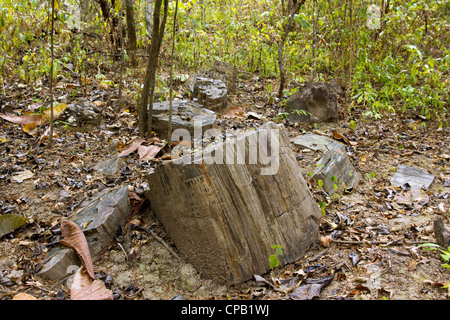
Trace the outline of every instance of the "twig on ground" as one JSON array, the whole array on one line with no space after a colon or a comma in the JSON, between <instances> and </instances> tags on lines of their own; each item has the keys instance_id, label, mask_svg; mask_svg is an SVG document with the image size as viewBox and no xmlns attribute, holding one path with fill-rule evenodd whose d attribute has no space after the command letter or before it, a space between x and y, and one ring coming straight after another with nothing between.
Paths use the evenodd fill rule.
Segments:
<instances>
[{"instance_id":1,"label":"twig on ground","mask_svg":"<svg viewBox=\"0 0 450 320\"><path fill-rule=\"evenodd\" d=\"M149 228L147 228L146 231L151 235L165 247L169 252L181 262L182 262L182 259L171 249L169 245L168 246L162 238L161 238L154 232Z\"/></svg>"}]
</instances>

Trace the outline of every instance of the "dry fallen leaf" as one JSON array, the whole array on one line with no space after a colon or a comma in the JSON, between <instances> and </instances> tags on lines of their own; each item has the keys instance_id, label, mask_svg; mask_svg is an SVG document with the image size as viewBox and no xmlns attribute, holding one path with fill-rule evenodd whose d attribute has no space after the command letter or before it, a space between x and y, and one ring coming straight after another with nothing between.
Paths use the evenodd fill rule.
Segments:
<instances>
[{"instance_id":1,"label":"dry fallen leaf","mask_svg":"<svg viewBox=\"0 0 450 320\"><path fill-rule=\"evenodd\" d=\"M106 102L100 101L94 101L93 104L97 106L101 106Z\"/></svg>"},{"instance_id":2,"label":"dry fallen leaf","mask_svg":"<svg viewBox=\"0 0 450 320\"><path fill-rule=\"evenodd\" d=\"M235 118L238 116L242 116L246 109L245 107L232 107L228 109L223 115L224 118Z\"/></svg>"},{"instance_id":3,"label":"dry fallen leaf","mask_svg":"<svg viewBox=\"0 0 450 320\"><path fill-rule=\"evenodd\" d=\"M147 146L140 145L138 149L139 159L140 160L142 161L147 160L153 160L162 148L157 146L153 145L147 147Z\"/></svg>"},{"instance_id":4,"label":"dry fallen leaf","mask_svg":"<svg viewBox=\"0 0 450 320\"><path fill-rule=\"evenodd\" d=\"M49 136L50 126L49 126L40 137L38 141L38 145L39 145L44 142L48 140ZM54 127L53 131L53 135L52 133L53 138L59 137L58 136L56 129Z\"/></svg>"},{"instance_id":5,"label":"dry fallen leaf","mask_svg":"<svg viewBox=\"0 0 450 320\"><path fill-rule=\"evenodd\" d=\"M78 225L72 221L64 219L62 219L61 224L61 233L64 239L60 240L61 244L68 246L74 249L80 258L89 275L90 275L92 279L96 279L95 278L92 261L87 241L82 231Z\"/></svg>"},{"instance_id":6,"label":"dry fallen leaf","mask_svg":"<svg viewBox=\"0 0 450 320\"><path fill-rule=\"evenodd\" d=\"M32 122L34 123L29 123L23 126L22 129L22 130L30 135L34 135L36 132L36 123Z\"/></svg>"},{"instance_id":7,"label":"dry fallen leaf","mask_svg":"<svg viewBox=\"0 0 450 320\"><path fill-rule=\"evenodd\" d=\"M11 177L10 180L15 182L22 183L24 180L32 178L34 175L34 173L29 170L25 170Z\"/></svg>"},{"instance_id":8,"label":"dry fallen leaf","mask_svg":"<svg viewBox=\"0 0 450 320\"><path fill-rule=\"evenodd\" d=\"M28 125L26 124L36 123L34 124L39 125L43 124L42 115L36 114L26 114L19 116L10 116L2 114L0 114L0 117L10 122L22 125Z\"/></svg>"},{"instance_id":9,"label":"dry fallen leaf","mask_svg":"<svg viewBox=\"0 0 450 320\"><path fill-rule=\"evenodd\" d=\"M12 299L13 300L38 300L35 297L29 294L25 293L19 293L15 295Z\"/></svg>"},{"instance_id":10,"label":"dry fallen leaf","mask_svg":"<svg viewBox=\"0 0 450 320\"><path fill-rule=\"evenodd\" d=\"M336 140L340 141L344 141L347 145L352 146L357 144L356 142L352 142L350 141L344 136L336 130L333 130L333 138Z\"/></svg>"},{"instance_id":11,"label":"dry fallen leaf","mask_svg":"<svg viewBox=\"0 0 450 320\"><path fill-rule=\"evenodd\" d=\"M58 119L62 112L66 109L67 105L68 104L62 103L61 103L53 106L53 119L56 120ZM51 108L47 108L43 113L42 118L43 123L41 124L44 125L50 123L51 115Z\"/></svg>"},{"instance_id":12,"label":"dry fallen leaf","mask_svg":"<svg viewBox=\"0 0 450 320\"><path fill-rule=\"evenodd\" d=\"M126 145L122 151L118 156L118 157L122 157L127 155L137 150L141 144L146 140L140 137L133 140L127 145Z\"/></svg>"},{"instance_id":13,"label":"dry fallen leaf","mask_svg":"<svg viewBox=\"0 0 450 320\"><path fill-rule=\"evenodd\" d=\"M36 125L37 126L47 125L50 121L50 108L47 108L42 114L28 113L18 116L11 116L0 114L0 117L10 122L26 126L24 129L25 132L29 133L30 129L34 129ZM58 104L53 107L54 120L58 119L62 112L66 109L67 105L64 103Z\"/></svg>"},{"instance_id":14,"label":"dry fallen leaf","mask_svg":"<svg viewBox=\"0 0 450 320\"><path fill-rule=\"evenodd\" d=\"M88 274L82 265L75 274L71 286L71 300L113 300L112 291L106 288L104 283L100 280L92 280Z\"/></svg>"},{"instance_id":15,"label":"dry fallen leaf","mask_svg":"<svg viewBox=\"0 0 450 320\"><path fill-rule=\"evenodd\" d=\"M324 247L329 247L331 244L333 240L331 237L327 236L321 236L320 239L321 242Z\"/></svg>"},{"instance_id":16,"label":"dry fallen leaf","mask_svg":"<svg viewBox=\"0 0 450 320\"><path fill-rule=\"evenodd\" d=\"M4 235L9 233L12 232L26 223L29 219L20 215L12 214L1 214L0 217L0 238Z\"/></svg>"}]
</instances>

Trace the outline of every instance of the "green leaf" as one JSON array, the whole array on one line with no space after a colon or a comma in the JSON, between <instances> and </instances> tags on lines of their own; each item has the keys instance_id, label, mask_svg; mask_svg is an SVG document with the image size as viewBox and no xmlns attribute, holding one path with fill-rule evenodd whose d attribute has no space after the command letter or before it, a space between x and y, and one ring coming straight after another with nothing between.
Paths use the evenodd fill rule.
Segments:
<instances>
[{"instance_id":1,"label":"green leaf","mask_svg":"<svg viewBox=\"0 0 450 320\"><path fill-rule=\"evenodd\" d=\"M24 224L30 219L19 215L9 214L2 214L4 215L0 215L0 237L1 237L15 230L20 227Z\"/></svg>"},{"instance_id":2,"label":"green leaf","mask_svg":"<svg viewBox=\"0 0 450 320\"><path fill-rule=\"evenodd\" d=\"M275 256L277 255L270 255L269 258L270 264L270 268L273 268L278 267L279 263L279 261L277 257Z\"/></svg>"},{"instance_id":3,"label":"green leaf","mask_svg":"<svg viewBox=\"0 0 450 320\"><path fill-rule=\"evenodd\" d=\"M278 255L282 255L283 254L282 251L282 246L280 245L273 245L271 248L276 250L276 252Z\"/></svg>"},{"instance_id":4,"label":"green leaf","mask_svg":"<svg viewBox=\"0 0 450 320\"><path fill-rule=\"evenodd\" d=\"M321 189L323 186L323 180L318 180L318 184Z\"/></svg>"}]
</instances>

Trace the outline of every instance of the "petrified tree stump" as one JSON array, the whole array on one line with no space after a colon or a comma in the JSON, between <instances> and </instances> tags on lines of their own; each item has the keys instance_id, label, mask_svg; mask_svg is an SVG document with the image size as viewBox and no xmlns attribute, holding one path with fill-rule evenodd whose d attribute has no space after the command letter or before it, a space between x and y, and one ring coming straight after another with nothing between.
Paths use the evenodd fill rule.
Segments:
<instances>
[{"instance_id":1,"label":"petrified tree stump","mask_svg":"<svg viewBox=\"0 0 450 320\"><path fill-rule=\"evenodd\" d=\"M334 149L327 151L317 164L316 169L312 178L315 181L322 180L324 190L329 193L342 193L345 191L350 191L356 188L362 178L362 176L355 167L354 167L346 153L339 146Z\"/></svg>"},{"instance_id":2,"label":"petrified tree stump","mask_svg":"<svg viewBox=\"0 0 450 320\"><path fill-rule=\"evenodd\" d=\"M317 240L318 225L322 215L303 178L301 171L290 148L288 135L282 127L269 123L255 131L251 131L233 140L216 143L201 152L161 164L148 178L150 189L147 193L152 208L183 257L207 278L223 283L239 283L252 278L254 274L263 274L270 269L269 256L275 253L271 246L276 244L282 246L283 255L279 257L280 265L292 262L302 257L311 245Z\"/></svg>"},{"instance_id":3,"label":"petrified tree stump","mask_svg":"<svg viewBox=\"0 0 450 320\"><path fill-rule=\"evenodd\" d=\"M216 120L216 113L213 111L205 108L198 103L187 100L173 100L172 103L173 110L172 121L172 129L175 130L180 128L185 129L192 133L194 132L195 120L198 120L203 130L211 129ZM170 101L164 101L162 102L157 102L153 104L153 129L164 137L168 131L169 115L169 111Z\"/></svg>"},{"instance_id":4,"label":"petrified tree stump","mask_svg":"<svg viewBox=\"0 0 450 320\"><path fill-rule=\"evenodd\" d=\"M298 92L294 93L287 101L285 110L289 113L288 119L293 122L308 122L312 123L329 122L338 122L338 108L337 99L339 90L338 86L332 83L320 82L310 82L301 85Z\"/></svg>"},{"instance_id":5,"label":"petrified tree stump","mask_svg":"<svg viewBox=\"0 0 450 320\"><path fill-rule=\"evenodd\" d=\"M192 97L197 99L199 103L208 109L212 110L216 112L222 112L226 110L228 98L226 84L220 80L211 79L209 78L197 77L195 83L193 92Z\"/></svg>"},{"instance_id":6,"label":"petrified tree stump","mask_svg":"<svg viewBox=\"0 0 450 320\"><path fill-rule=\"evenodd\" d=\"M127 185L110 189L106 189L80 205L80 209L68 218L78 225L82 230L87 240L92 260L94 261L99 258L106 249L110 246L116 235L118 228L123 226L128 218L131 214L131 207L129 199L129 193ZM57 280L63 278L83 264L73 249L65 246L58 245L49 251L38 275L48 279Z\"/></svg>"}]
</instances>

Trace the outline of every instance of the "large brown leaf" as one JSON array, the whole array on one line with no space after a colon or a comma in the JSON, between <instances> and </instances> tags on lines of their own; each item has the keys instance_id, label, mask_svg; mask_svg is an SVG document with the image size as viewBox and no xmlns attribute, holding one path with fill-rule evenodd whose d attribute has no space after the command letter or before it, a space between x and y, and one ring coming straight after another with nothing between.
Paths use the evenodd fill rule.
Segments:
<instances>
[{"instance_id":1,"label":"large brown leaf","mask_svg":"<svg viewBox=\"0 0 450 320\"><path fill-rule=\"evenodd\" d=\"M93 281L87 273L83 265L75 274L72 282L71 289L71 300L113 300L112 291L107 289L104 283L100 280L95 280Z\"/></svg>"},{"instance_id":2,"label":"large brown leaf","mask_svg":"<svg viewBox=\"0 0 450 320\"><path fill-rule=\"evenodd\" d=\"M26 114L19 116L10 116L2 114L0 114L0 117L10 122L22 125L26 125L29 124L34 123L37 125L41 125L45 122L44 121L41 114Z\"/></svg>"},{"instance_id":3,"label":"large brown leaf","mask_svg":"<svg viewBox=\"0 0 450 320\"><path fill-rule=\"evenodd\" d=\"M60 240L61 244L68 246L74 249L79 256L83 264L91 278L95 279L92 260L91 257L87 241L82 231L78 225L72 221L64 219L62 219L61 224L61 232L64 239Z\"/></svg>"},{"instance_id":4,"label":"large brown leaf","mask_svg":"<svg viewBox=\"0 0 450 320\"><path fill-rule=\"evenodd\" d=\"M146 146L140 145L138 149L139 158L141 161L146 160L153 160L162 148L163 147L155 146L157 145Z\"/></svg>"},{"instance_id":5,"label":"large brown leaf","mask_svg":"<svg viewBox=\"0 0 450 320\"><path fill-rule=\"evenodd\" d=\"M121 153L117 156L120 157L122 157L127 155L133 152L138 149L141 144L146 140L140 137L133 140L126 146L124 148Z\"/></svg>"},{"instance_id":6,"label":"large brown leaf","mask_svg":"<svg viewBox=\"0 0 450 320\"><path fill-rule=\"evenodd\" d=\"M22 115L18 116L9 116L4 114L0 114L0 117L10 122L22 125L29 125L33 124L39 126L45 125L50 123L50 117L51 109L47 108L42 114L30 113L26 113ZM65 104L58 104L53 107L53 120L57 120L63 111L66 109L67 105Z\"/></svg>"}]
</instances>

